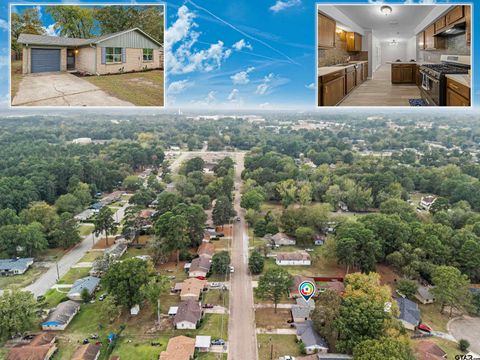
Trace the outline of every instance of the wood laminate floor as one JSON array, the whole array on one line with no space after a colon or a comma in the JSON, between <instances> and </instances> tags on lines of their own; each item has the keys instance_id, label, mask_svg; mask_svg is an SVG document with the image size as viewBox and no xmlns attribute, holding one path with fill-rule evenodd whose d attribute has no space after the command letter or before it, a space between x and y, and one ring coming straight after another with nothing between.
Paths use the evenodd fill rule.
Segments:
<instances>
[{"instance_id":1,"label":"wood laminate floor","mask_svg":"<svg viewBox=\"0 0 480 360\"><path fill-rule=\"evenodd\" d=\"M338 106L409 106L409 99L416 99L421 98L420 89L414 84L406 84L404 85L391 83L391 64L382 64L373 75L373 78L366 81L352 91Z\"/></svg>"}]
</instances>

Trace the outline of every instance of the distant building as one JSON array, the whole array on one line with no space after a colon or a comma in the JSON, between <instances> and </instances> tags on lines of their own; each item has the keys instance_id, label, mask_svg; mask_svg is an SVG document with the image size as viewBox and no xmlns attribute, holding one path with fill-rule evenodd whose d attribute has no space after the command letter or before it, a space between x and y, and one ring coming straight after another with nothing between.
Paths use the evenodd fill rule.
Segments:
<instances>
[{"instance_id":1,"label":"distant building","mask_svg":"<svg viewBox=\"0 0 480 360\"><path fill-rule=\"evenodd\" d=\"M176 329L189 329L191 330L196 329L199 322L203 315L203 312L198 301L192 300L187 300L180 303L178 307L177 312L174 318L174 324Z\"/></svg>"},{"instance_id":2,"label":"distant building","mask_svg":"<svg viewBox=\"0 0 480 360\"><path fill-rule=\"evenodd\" d=\"M398 319L400 320L406 329L413 331L419 325L421 317L420 311L417 304L414 302L405 298L396 298L396 300L400 310L400 314Z\"/></svg>"},{"instance_id":3,"label":"distant building","mask_svg":"<svg viewBox=\"0 0 480 360\"><path fill-rule=\"evenodd\" d=\"M414 343L414 350L415 356L417 360L442 360L447 358L446 352L439 346L435 342L428 340L423 340Z\"/></svg>"},{"instance_id":4,"label":"distant building","mask_svg":"<svg viewBox=\"0 0 480 360\"><path fill-rule=\"evenodd\" d=\"M66 296L71 300L78 301L82 301L82 294L85 289L91 297L99 285L100 279L92 276L88 276L83 278L82 278L75 281L72 287Z\"/></svg>"},{"instance_id":5,"label":"distant building","mask_svg":"<svg viewBox=\"0 0 480 360\"><path fill-rule=\"evenodd\" d=\"M201 257L206 257L210 260L213 256L215 252L215 248L213 244L207 242L203 242L199 247L197 251L197 254Z\"/></svg>"},{"instance_id":6,"label":"distant building","mask_svg":"<svg viewBox=\"0 0 480 360\"><path fill-rule=\"evenodd\" d=\"M311 265L311 260L310 256L307 252L301 251L296 251L298 252L282 253L277 254L276 260L276 264L278 265L285 266L289 265L292 266L307 266Z\"/></svg>"},{"instance_id":7,"label":"distant building","mask_svg":"<svg viewBox=\"0 0 480 360\"><path fill-rule=\"evenodd\" d=\"M189 269L189 277L206 277L210 270L211 264L211 260L206 257L199 257L192 260L191 265Z\"/></svg>"},{"instance_id":8,"label":"distant building","mask_svg":"<svg viewBox=\"0 0 480 360\"><path fill-rule=\"evenodd\" d=\"M295 245L297 241L293 238L284 233L278 233L274 235L267 234L265 237L266 240L270 241L272 245L279 246L288 246Z\"/></svg>"},{"instance_id":9,"label":"distant building","mask_svg":"<svg viewBox=\"0 0 480 360\"><path fill-rule=\"evenodd\" d=\"M85 138L77 138L73 140L72 139L72 144L76 144L83 145L91 144L92 143L92 139L87 137L83 137Z\"/></svg>"},{"instance_id":10,"label":"distant building","mask_svg":"<svg viewBox=\"0 0 480 360\"><path fill-rule=\"evenodd\" d=\"M68 300L59 304L58 304L56 308L50 313L46 321L42 323L42 329L45 330L65 330L65 329L80 309L80 303L70 300Z\"/></svg>"},{"instance_id":11,"label":"distant building","mask_svg":"<svg viewBox=\"0 0 480 360\"><path fill-rule=\"evenodd\" d=\"M321 353L328 353L328 346L326 342L315 330L313 326L313 322L310 320L301 323L295 324L297 330L296 333L297 339L302 341L305 347L306 354Z\"/></svg>"},{"instance_id":12,"label":"distant building","mask_svg":"<svg viewBox=\"0 0 480 360\"><path fill-rule=\"evenodd\" d=\"M84 344L79 346L76 350L71 359L72 360L97 360L99 357L100 353L101 345L97 345L92 343L87 343L89 344Z\"/></svg>"},{"instance_id":13,"label":"distant building","mask_svg":"<svg viewBox=\"0 0 480 360\"><path fill-rule=\"evenodd\" d=\"M195 278L189 278L184 281L181 288L180 295L181 300L199 300L201 294L207 287L207 280L202 280Z\"/></svg>"},{"instance_id":14,"label":"distant building","mask_svg":"<svg viewBox=\"0 0 480 360\"><path fill-rule=\"evenodd\" d=\"M198 335L195 339L195 347L198 351L203 352L207 352L210 350L211 342L211 336L202 336Z\"/></svg>"},{"instance_id":15,"label":"distant building","mask_svg":"<svg viewBox=\"0 0 480 360\"><path fill-rule=\"evenodd\" d=\"M435 301L435 297L434 296L431 292L432 287L428 287L421 285L417 286L417 291L415 295L415 298L423 304L429 304L434 302Z\"/></svg>"},{"instance_id":16,"label":"distant building","mask_svg":"<svg viewBox=\"0 0 480 360\"><path fill-rule=\"evenodd\" d=\"M425 210L429 211L432 205L433 205L437 198L435 196L429 195L430 196L425 196L421 198L420 205L420 207L424 209Z\"/></svg>"},{"instance_id":17,"label":"distant building","mask_svg":"<svg viewBox=\"0 0 480 360\"><path fill-rule=\"evenodd\" d=\"M191 360L194 358L195 348L195 339L189 337L183 336L177 336L169 339L166 350L161 352L159 360Z\"/></svg>"},{"instance_id":18,"label":"distant building","mask_svg":"<svg viewBox=\"0 0 480 360\"><path fill-rule=\"evenodd\" d=\"M57 349L56 342L56 336L51 333L47 333L43 332L35 335L31 341L26 344L22 344L14 347L9 350L6 360L48 360L52 358Z\"/></svg>"},{"instance_id":19,"label":"distant building","mask_svg":"<svg viewBox=\"0 0 480 360\"><path fill-rule=\"evenodd\" d=\"M20 275L26 272L31 265L33 264L34 260L33 258L17 258L15 259L0 259L0 276Z\"/></svg>"}]
</instances>

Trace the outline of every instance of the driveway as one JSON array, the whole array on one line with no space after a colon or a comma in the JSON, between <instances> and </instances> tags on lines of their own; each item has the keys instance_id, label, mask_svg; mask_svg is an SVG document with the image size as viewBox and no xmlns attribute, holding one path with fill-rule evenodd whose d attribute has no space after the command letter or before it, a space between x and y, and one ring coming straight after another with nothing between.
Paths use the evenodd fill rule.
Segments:
<instances>
[{"instance_id":1,"label":"driveway","mask_svg":"<svg viewBox=\"0 0 480 360\"><path fill-rule=\"evenodd\" d=\"M24 76L21 81L17 93L12 102L12 106L134 106L134 104L114 97L89 82L69 73L57 72L49 73L29 74Z\"/></svg>"},{"instance_id":2,"label":"driveway","mask_svg":"<svg viewBox=\"0 0 480 360\"><path fill-rule=\"evenodd\" d=\"M476 353L480 353L480 317L473 317L465 316L456 318L450 321L448 325L449 332L454 336L456 340L465 339L469 341L470 345L470 350Z\"/></svg>"}]
</instances>

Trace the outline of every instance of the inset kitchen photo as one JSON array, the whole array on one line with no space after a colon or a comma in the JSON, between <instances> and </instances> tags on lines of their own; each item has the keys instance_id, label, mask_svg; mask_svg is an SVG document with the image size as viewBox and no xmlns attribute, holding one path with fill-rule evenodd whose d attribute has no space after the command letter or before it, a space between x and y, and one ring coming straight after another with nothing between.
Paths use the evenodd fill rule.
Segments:
<instances>
[{"instance_id":1,"label":"inset kitchen photo","mask_svg":"<svg viewBox=\"0 0 480 360\"><path fill-rule=\"evenodd\" d=\"M331 106L369 107L456 106L471 106L471 47L472 41L471 5L375 4L349 5L328 5L317 3L317 103L318 107Z\"/></svg>"},{"instance_id":2,"label":"inset kitchen photo","mask_svg":"<svg viewBox=\"0 0 480 360\"><path fill-rule=\"evenodd\" d=\"M11 24L11 106L34 107L131 107L136 106L163 107L165 102L164 95L164 25L165 9L164 5L137 5L133 6L121 5L90 6L26 4L12 4L10 8Z\"/></svg>"}]
</instances>

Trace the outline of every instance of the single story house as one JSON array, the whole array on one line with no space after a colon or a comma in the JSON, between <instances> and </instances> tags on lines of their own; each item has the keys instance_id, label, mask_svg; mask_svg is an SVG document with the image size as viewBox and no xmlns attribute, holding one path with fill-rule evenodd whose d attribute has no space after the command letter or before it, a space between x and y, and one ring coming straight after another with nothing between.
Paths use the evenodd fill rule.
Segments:
<instances>
[{"instance_id":1,"label":"single story house","mask_svg":"<svg viewBox=\"0 0 480 360\"><path fill-rule=\"evenodd\" d=\"M33 258L17 258L13 259L0 259L0 276L4 276L19 275L25 273L29 267L33 264L34 260Z\"/></svg>"},{"instance_id":2,"label":"single story house","mask_svg":"<svg viewBox=\"0 0 480 360\"><path fill-rule=\"evenodd\" d=\"M416 360L442 360L447 358L447 354L442 348L432 341L428 340L422 340L414 343L414 352Z\"/></svg>"},{"instance_id":3,"label":"single story house","mask_svg":"<svg viewBox=\"0 0 480 360\"><path fill-rule=\"evenodd\" d=\"M166 350L161 352L159 360L191 360L194 358L195 348L195 339L183 335L170 338L168 342Z\"/></svg>"},{"instance_id":4,"label":"single story house","mask_svg":"<svg viewBox=\"0 0 480 360\"><path fill-rule=\"evenodd\" d=\"M100 280L98 277L89 276L82 278L75 281L72 287L66 296L71 300L78 301L82 301L82 293L86 288L86 290L90 296L94 294L99 284Z\"/></svg>"},{"instance_id":5,"label":"single story house","mask_svg":"<svg viewBox=\"0 0 480 360\"><path fill-rule=\"evenodd\" d=\"M417 290L415 296L415 298L423 304L429 304L434 302L435 301L435 297L434 296L431 292L431 287L424 286L422 285L418 285Z\"/></svg>"},{"instance_id":6,"label":"single story house","mask_svg":"<svg viewBox=\"0 0 480 360\"><path fill-rule=\"evenodd\" d=\"M195 347L198 351L202 352L206 352L210 350L211 342L211 336L205 336L197 335L195 339Z\"/></svg>"},{"instance_id":7,"label":"single story house","mask_svg":"<svg viewBox=\"0 0 480 360\"><path fill-rule=\"evenodd\" d=\"M315 303L313 299L311 299L307 302L304 298L298 297L300 298L296 298L296 304L292 306L291 310L292 318L295 323L300 323L305 321L310 320L310 316L312 312L315 308Z\"/></svg>"},{"instance_id":8,"label":"single story house","mask_svg":"<svg viewBox=\"0 0 480 360\"><path fill-rule=\"evenodd\" d=\"M100 353L101 345L97 345L93 343L87 343L89 344L84 344L79 346L76 350L71 359L72 360L97 360L99 357Z\"/></svg>"},{"instance_id":9,"label":"single story house","mask_svg":"<svg viewBox=\"0 0 480 360\"><path fill-rule=\"evenodd\" d=\"M58 304L56 308L50 313L46 321L42 323L42 329L45 330L65 330L65 329L80 309L80 303L70 300L68 300L59 304Z\"/></svg>"},{"instance_id":10,"label":"single story house","mask_svg":"<svg viewBox=\"0 0 480 360\"><path fill-rule=\"evenodd\" d=\"M206 277L210 270L211 264L211 260L206 257L201 256L203 257L199 257L192 260L191 265L189 269L189 277Z\"/></svg>"},{"instance_id":11,"label":"single story house","mask_svg":"<svg viewBox=\"0 0 480 360\"><path fill-rule=\"evenodd\" d=\"M298 324L295 324L296 328L296 335L298 340L303 342L305 349L306 354L321 353L328 353L328 346L326 342L315 330L313 326L313 322L310 320Z\"/></svg>"},{"instance_id":12,"label":"single story house","mask_svg":"<svg viewBox=\"0 0 480 360\"><path fill-rule=\"evenodd\" d=\"M343 354L329 353L325 354L319 353L318 356L318 360L350 360L354 358L351 355Z\"/></svg>"},{"instance_id":13,"label":"single story house","mask_svg":"<svg viewBox=\"0 0 480 360\"><path fill-rule=\"evenodd\" d=\"M74 216L74 219L81 222L87 221L89 219L95 214L95 210L91 209L87 209Z\"/></svg>"},{"instance_id":14,"label":"single story house","mask_svg":"<svg viewBox=\"0 0 480 360\"><path fill-rule=\"evenodd\" d=\"M272 245L279 246L286 246L295 245L297 241L293 238L284 233L278 233L274 235L266 234L265 239L269 240Z\"/></svg>"},{"instance_id":15,"label":"single story house","mask_svg":"<svg viewBox=\"0 0 480 360\"><path fill-rule=\"evenodd\" d=\"M405 298L400 297L396 299L400 312L399 319L402 323L406 329L413 331L419 325L421 318L421 314L419 309L417 303Z\"/></svg>"},{"instance_id":16,"label":"single story house","mask_svg":"<svg viewBox=\"0 0 480 360\"><path fill-rule=\"evenodd\" d=\"M176 329L190 329L192 330L197 328L198 323L203 316L203 312L198 301L192 300L183 301L179 304L177 312L174 318L174 324Z\"/></svg>"},{"instance_id":17,"label":"single story house","mask_svg":"<svg viewBox=\"0 0 480 360\"><path fill-rule=\"evenodd\" d=\"M128 245L125 243L124 243L118 242L120 243L116 243L104 251L104 254L108 254L111 258L117 259L121 257L127 250Z\"/></svg>"},{"instance_id":18,"label":"single story house","mask_svg":"<svg viewBox=\"0 0 480 360\"><path fill-rule=\"evenodd\" d=\"M294 275L293 280L293 284L289 291L289 297L292 298L296 298L300 296L298 289L300 284L305 281L309 281L315 283L315 282L314 278L308 277L301 275Z\"/></svg>"},{"instance_id":19,"label":"single story house","mask_svg":"<svg viewBox=\"0 0 480 360\"><path fill-rule=\"evenodd\" d=\"M18 43L23 45L22 74L46 72L73 71L95 75L111 74L163 68L163 45L139 28L126 30L89 39L71 38L56 36L37 35L21 33L18 38Z\"/></svg>"},{"instance_id":20,"label":"single story house","mask_svg":"<svg viewBox=\"0 0 480 360\"><path fill-rule=\"evenodd\" d=\"M278 265L285 266L291 265L296 266L307 266L311 265L311 260L310 256L307 252L303 251L295 251L297 252L281 253L277 254L276 260L276 264Z\"/></svg>"},{"instance_id":21,"label":"single story house","mask_svg":"<svg viewBox=\"0 0 480 360\"><path fill-rule=\"evenodd\" d=\"M199 300L201 293L206 289L208 284L206 280L202 280L195 278L189 278L184 281L180 292L180 296L181 300Z\"/></svg>"},{"instance_id":22,"label":"single story house","mask_svg":"<svg viewBox=\"0 0 480 360\"><path fill-rule=\"evenodd\" d=\"M130 308L130 315L135 316L137 316L139 314L140 310L140 305L138 304L135 305Z\"/></svg>"},{"instance_id":23,"label":"single story house","mask_svg":"<svg viewBox=\"0 0 480 360\"><path fill-rule=\"evenodd\" d=\"M207 242L203 242L199 247L197 251L197 254L201 257L206 257L210 260L213 256L215 252L215 248L213 244Z\"/></svg>"},{"instance_id":24,"label":"single story house","mask_svg":"<svg viewBox=\"0 0 480 360\"><path fill-rule=\"evenodd\" d=\"M420 203L420 207L427 211L430 210L431 206L433 205L437 198L435 196L429 195L427 196L423 196L421 199Z\"/></svg>"},{"instance_id":25,"label":"single story house","mask_svg":"<svg viewBox=\"0 0 480 360\"><path fill-rule=\"evenodd\" d=\"M48 360L52 358L57 349L56 342L56 335L49 333L40 333L35 335L29 343L16 346L10 349L6 358L6 360Z\"/></svg>"}]
</instances>

